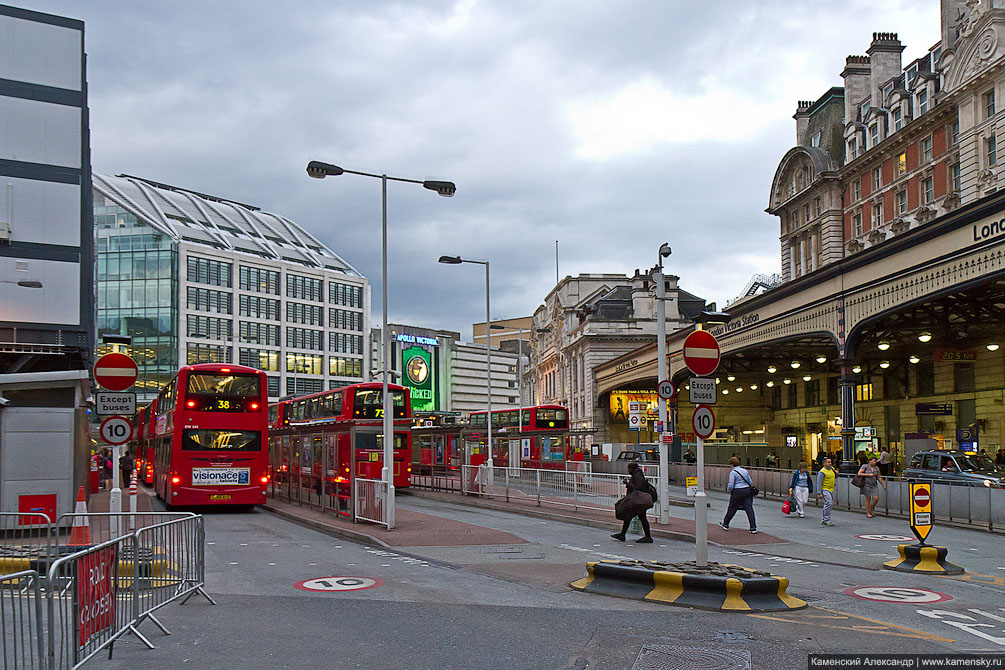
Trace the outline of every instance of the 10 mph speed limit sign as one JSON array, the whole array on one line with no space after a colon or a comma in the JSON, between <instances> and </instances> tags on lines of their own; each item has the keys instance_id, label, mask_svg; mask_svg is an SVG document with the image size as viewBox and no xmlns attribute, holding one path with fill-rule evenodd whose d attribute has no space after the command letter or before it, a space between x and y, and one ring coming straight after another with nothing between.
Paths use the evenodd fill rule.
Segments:
<instances>
[{"instance_id":1,"label":"10 mph speed limit sign","mask_svg":"<svg viewBox=\"0 0 1005 670\"><path fill-rule=\"evenodd\" d=\"M716 425L714 414L711 408L707 406L701 405L696 408L692 417L692 426L697 436L703 439L707 439L713 434Z\"/></svg>"},{"instance_id":2,"label":"10 mph speed limit sign","mask_svg":"<svg viewBox=\"0 0 1005 670\"><path fill-rule=\"evenodd\" d=\"M132 438L133 426L127 418L120 416L112 416L103 420L100 426L100 437L107 443L115 446L124 444Z\"/></svg>"},{"instance_id":3,"label":"10 mph speed limit sign","mask_svg":"<svg viewBox=\"0 0 1005 670\"><path fill-rule=\"evenodd\" d=\"M674 384L668 380L663 380L658 383L657 390L659 397L665 400L669 400L673 398L676 392Z\"/></svg>"}]
</instances>

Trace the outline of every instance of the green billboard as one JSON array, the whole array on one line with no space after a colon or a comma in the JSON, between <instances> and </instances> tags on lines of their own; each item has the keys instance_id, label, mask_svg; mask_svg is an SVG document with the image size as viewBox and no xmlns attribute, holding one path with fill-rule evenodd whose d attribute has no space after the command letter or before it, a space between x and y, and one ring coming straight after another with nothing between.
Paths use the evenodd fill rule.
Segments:
<instances>
[{"instance_id":1,"label":"green billboard","mask_svg":"<svg viewBox=\"0 0 1005 670\"><path fill-rule=\"evenodd\" d=\"M431 353L421 346L412 346L402 351L403 382L406 387L410 389L412 411L434 411L438 409L437 377Z\"/></svg>"}]
</instances>

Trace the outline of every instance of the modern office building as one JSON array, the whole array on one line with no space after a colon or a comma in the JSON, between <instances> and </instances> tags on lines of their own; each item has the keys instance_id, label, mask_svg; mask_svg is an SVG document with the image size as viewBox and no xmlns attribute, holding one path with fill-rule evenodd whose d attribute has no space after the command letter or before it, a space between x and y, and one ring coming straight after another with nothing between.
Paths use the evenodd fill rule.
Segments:
<instances>
[{"instance_id":1,"label":"modern office building","mask_svg":"<svg viewBox=\"0 0 1005 670\"><path fill-rule=\"evenodd\" d=\"M88 368L94 334L93 311L93 249L89 134L84 45L84 26L82 21L0 5L0 374Z\"/></svg>"},{"instance_id":2,"label":"modern office building","mask_svg":"<svg viewBox=\"0 0 1005 670\"><path fill-rule=\"evenodd\" d=\"M97 335L119 334L133 337L131 353L142 371L136 388L147 401L184 364L211 362L239 363L268 372L270 398L317 392L368 378L365 335L369 328L370 291L366 278L322 242L288 218L242 203L136 177L94 175L94 216L97 250Z\"/></svg>"},{"instance_id":3,"label":"modern office building","mask_svg":"<svg viewBox=\"0 0 1005 670\"><path fill-rule=\"evenodd\" d=\"M91 390L89 370L94 341L93 232L84 25L78 20L0 5L0 399L0 510L40 510L53 518L72 509L78 486L86 482L90 439L87 428L86 402Z\"/></svg>"}]
</instances>

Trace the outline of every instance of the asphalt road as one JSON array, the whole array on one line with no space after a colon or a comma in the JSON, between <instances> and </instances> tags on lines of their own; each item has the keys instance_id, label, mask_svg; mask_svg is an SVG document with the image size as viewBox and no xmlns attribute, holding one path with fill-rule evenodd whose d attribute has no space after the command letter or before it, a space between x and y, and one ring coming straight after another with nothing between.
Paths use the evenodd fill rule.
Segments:
<instances>
[{"instance_id":1,"label":"asphalt road","mask_svg":"<svg viewBox=\"0 0 1005 670\"><path fill-rule=\"evenodd\" d=\"M821 528L806 518L806 542L747 546L740 550L712 547L709 559L765 569L791 578L790 593L811 602L805 611L770 614L717 613L586 594L569 590L565 584L582 575L584 561L621 556L681 560L692 559L692 544L659 540L653 546L614 542L605 530L403 497L400 504L428 513L508 531L528 540L526 544L482 547L413 547L388 549L357 544L322 534L259 510L243 513L207 512L207 588L219 604L213 606L198 597L164 607L157 615L174 634L165 637L149 622L141 626L158 648L149 651L128 636L115 645L113 661L92 661L113 668L400 668L630 669L660 658L690 659L680 667L734 667L701 664L708 653L751 659L752 668L805 667L808 652L1005 652L1005 570L987 575L1001 559L1001 538L967 530L969 543L950 558L960 558L970 548L982 582L907 575L871 568L895 551L895 542L862 540L860 528ZM888 590L864 592L866 596L891 598L893 602L866 600L845 591L871 587ZM296 586L307 579L314 588L363 590L309 591ZM947 596L939 602L910 602Z\"/></svg>"}]
</instances>

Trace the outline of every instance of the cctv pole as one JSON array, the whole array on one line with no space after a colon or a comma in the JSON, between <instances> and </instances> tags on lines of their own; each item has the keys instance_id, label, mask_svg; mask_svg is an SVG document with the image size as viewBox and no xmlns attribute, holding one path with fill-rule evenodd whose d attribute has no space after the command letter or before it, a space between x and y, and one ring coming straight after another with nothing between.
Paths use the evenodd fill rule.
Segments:
<instances>
[{"instance_id":1,"label":"cctv pole","mask_svg":"<svg viewBox=\"0 0 1005 670\"><path fill-rule=\"evenodd\" d=\"M663 272L663 251L666 247L669 256L669 245L663 245L660 249L657 268L655 272L657 309L657 369L658 383L667 379L665 311L665 284ZM662 396L658 396L659 419L662 430L657 436L659 443L659 472L658 476L659 504L659 522L664 525L669 523L669 506L668 473L669 466L668 447L663 441L662 434L668 428L667 401Z\"/></svg>"}]
</instances>

